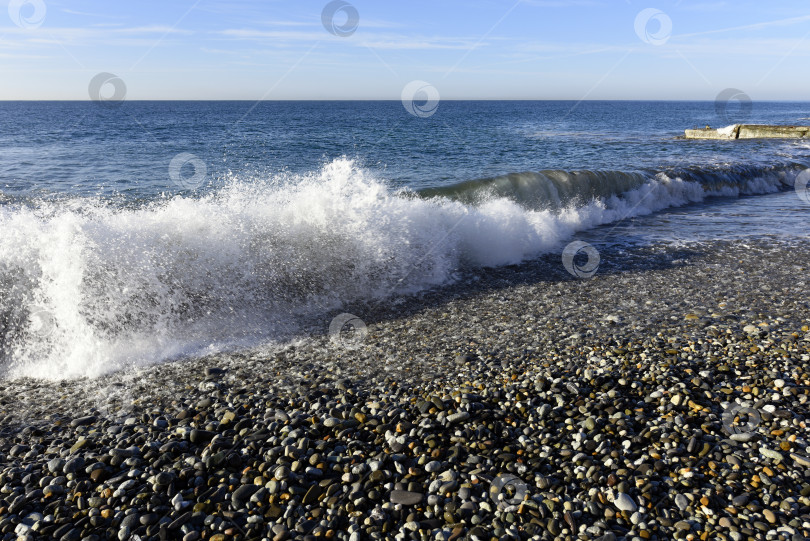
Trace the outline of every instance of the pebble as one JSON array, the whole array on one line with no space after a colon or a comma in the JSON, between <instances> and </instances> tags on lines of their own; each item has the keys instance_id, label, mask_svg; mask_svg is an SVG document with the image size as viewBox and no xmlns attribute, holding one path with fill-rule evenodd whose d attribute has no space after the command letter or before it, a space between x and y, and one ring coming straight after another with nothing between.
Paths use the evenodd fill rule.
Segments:
<instances>
[{"instance_id":1,"label":"pebble","mask_svg":"<svg viewBox=\"0 0 810 541\"><path fill-rule=\"evenodd\" d=\"M140 370L136 377L114 373L93 382L0 381L0 535L12 539L231 539L614 539L799 539L810 535L808 405L810 401L810 314L794 267L779 262L802 260L763 256L778 249L749 243L704 250L679 266L660 260L653 248L635 263L656 261L654 271L607 272L590 281L557 280L541 259L524 265L532 271L520 285L497 282L524 269L491 269L485 290L465 280L451 287L474 287L475 295L439 296L414 310L390 307L404 317L375 317L375 333L360 348L338 349L327 339L315 349L308 338L271 352L222 354ZM127 392L136 399L124 415L112 415L87 405L89 396L128 377ZM755 410L760 417L728 421L723 415L731 403ZM14 421L19 398L23 397L31 422ZM702 258L727 264L703 267ZM760 294L751 283L774 288ZM722 259L723 249L740 257Z\"/></svg>"},{"instance_id":2,"label":"pebble","mask_svg":"<svg viewBox=\"0 0 810 541\"><path fill-rule=\"evenodd\" d=\"M391 503L409 506L415 505L421 502L424 496L422 493L402 490L393 490L390 495L390 499Z\"/></svg>"},{"instance_id":3,"label":"pebble","mask_svg":"<svg viewBox=\"0 0 810 541\"><path fill-rule=\"evenodd\" d=\"M442 466L441 462L437 461L431 461L425 465L425 471L429 473L433 473L439 471L442 467Z\"/></svg>"},{"instance_id":4,"label":"pebble","mask_svg":"<svg viewBox=\"0 0 810 541\"><path fill-rule=\"evenodd\" d=\"M631 513L637 511L638 507L631 497L625 493L619 493L614 500L614 504L619 510L624 511Z\"/></svg>"}]
</instances>

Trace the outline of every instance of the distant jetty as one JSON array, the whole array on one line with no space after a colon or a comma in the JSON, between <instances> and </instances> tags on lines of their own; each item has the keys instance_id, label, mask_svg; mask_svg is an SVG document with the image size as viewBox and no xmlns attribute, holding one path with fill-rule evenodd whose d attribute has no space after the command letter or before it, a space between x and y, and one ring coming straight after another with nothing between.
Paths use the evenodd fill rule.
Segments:
<instances>
[{"instance_id":1,"label":"distant jetty","mask_svg":"<svg viewBox=\"0 0 810 541\"><path fill-rule=\"evenodd\" d=\"M688 139L714 139L718 140L739 139L777 138L782 139L797 139L810 137L810 127L806 126L757 125L749 124L735 124L724 128L716 129L707 128L703 129L689 129L685 130L685 137Z\"/></svg>"}]
</instances>

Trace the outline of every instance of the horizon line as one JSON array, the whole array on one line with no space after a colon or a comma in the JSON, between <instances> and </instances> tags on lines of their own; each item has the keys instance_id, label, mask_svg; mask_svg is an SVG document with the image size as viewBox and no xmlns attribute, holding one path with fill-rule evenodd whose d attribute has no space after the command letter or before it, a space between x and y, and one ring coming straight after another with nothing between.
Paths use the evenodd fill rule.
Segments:
<instances>
[{"instance_id":1,"label":"horizon line","mask_svg":"<svg viewBox=\"0 0 810 541\"><path fill-rule=\"evenodd\" d=\"M305 98L271 99L229 98L155 98L127 99L118 101L108 100L78 99L0 99L0 103L21 102L35 103L40 102L103 103L111 105L122 104L128 102L176 102L180 101L195 102L249 102L253 103L264 102L401 102L401 99L383 98ZM468 101L529 101L590 102L713 102L717 100L688 98L675 99L647 98L642 99L626 98L595 99L555 98L441 98L440 102L451 101L461 102ZM758 99L751 102L765 102L810 103L810 99Z\"/></svg>"}]
</instances>

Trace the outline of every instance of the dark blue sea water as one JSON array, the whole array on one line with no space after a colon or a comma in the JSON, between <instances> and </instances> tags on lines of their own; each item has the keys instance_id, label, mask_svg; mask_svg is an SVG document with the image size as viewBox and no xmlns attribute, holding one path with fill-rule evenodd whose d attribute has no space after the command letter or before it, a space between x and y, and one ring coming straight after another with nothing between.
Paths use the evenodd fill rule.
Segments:
<instances>
[{"instance_id":1,"label":"dark blue sea water","mask_svg":"<svg viewBox=\"0 0 810 541\"><path fill-rule=\"evenodd\" d=\"M408 294L457 280L463 270L514 263L559 251L577 237L591 243L671 243L767 236L782 239L805 237L809 205L806 194L810 148L807 141L688 141L681 137L685 128L743 123L810 124L810 103L755 102L750 111L719 108L712 102L508 102L441 102L432 114L412 114L399 102L2 102L0 113L0 374L57 378L100 374L113 369L271 341L314 315L331 313L349 303Z\"/></svg>"},{"instance_id":2,"label":"dark blue sea water","mask_svg":"<svg viewBox=\"0 0 810 541\"><path fill-rule=\"evenodd\" d=\"M92 102L0 102L0 187L5 194L80 194L148 198L165 193L179 193L189 186L173 182L169 174L170 161L180 153L194 154L206 165L205 177L192 188L220 187L230 179L266 179L281 172L308 174L337 158L347 157L392 186L432 187L512 173L550 169L627 171L656 169L744 165L765 166L807 156L806 144L765 141L695 143L678 139L685 129L708 124L715 128L738 121L753 123L807 124L810 116L810 103L757 102L748 115L732 108L722 117L713 102L548 102L514 101L442 102L433 115L423 118L409 114L400 102L123 102L116 105Z\"/></svg>"}]
</instances>

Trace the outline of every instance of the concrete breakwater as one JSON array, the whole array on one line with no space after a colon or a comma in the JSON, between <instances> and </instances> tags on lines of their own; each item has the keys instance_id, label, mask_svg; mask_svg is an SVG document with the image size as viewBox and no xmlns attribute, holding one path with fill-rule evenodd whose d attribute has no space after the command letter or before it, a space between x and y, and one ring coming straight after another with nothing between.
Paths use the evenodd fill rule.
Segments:
<instances>
[{"instance_id":1,"label":"concrete breakwater","mask_svg":"<svg viewBox=\"0 0 810 541\"><path fill-rule=\"evenodd\" d=\"M707 128L701 129L689 129L685 130L685 137L688 139L718 139L722 140L731 139L781 138L806 138L810 136L810 127L806 126L759 125L747 124L735 124L724 128L716 129Z\"/></svg>"}]
</instances>

